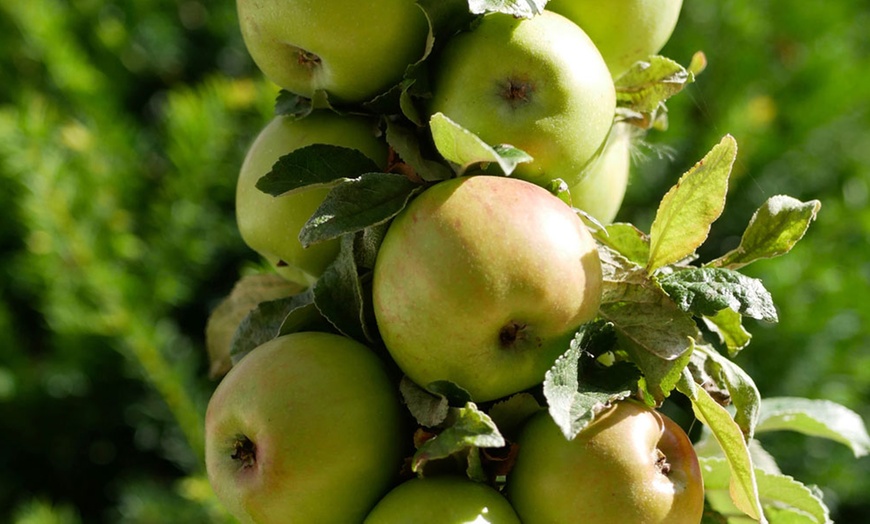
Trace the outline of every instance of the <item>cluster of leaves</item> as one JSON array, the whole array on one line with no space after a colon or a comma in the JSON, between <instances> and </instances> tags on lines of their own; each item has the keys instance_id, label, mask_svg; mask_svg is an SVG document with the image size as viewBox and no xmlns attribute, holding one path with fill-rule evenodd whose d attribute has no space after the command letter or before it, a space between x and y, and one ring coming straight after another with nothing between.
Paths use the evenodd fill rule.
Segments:
<instances>
[{"instance_id":1,"label":"cluster of leaves","mask_svg":"<svg viewBox=\"0 0 870 524\"><path fill-rule=\"evenodd\" d=\"M727 135L663 197L648 235L631 224L591 225L596 231L605 284L598 321L582 327L569 348L548 373L540 391L524 392L489 406L479 406L457 385L445 382L419 386L404 378L401 389L410 411L421 427L410 469L418 474L459 462L471 478L499 483L511 466L513 433L530 414L546 408L569 440L586 427L609 404L633 395L658 406L676 390L690 400L695 417L704 424L706 454L701 454L711 509L725 517L743 514L761 522L800 517L808 522L828 522L827 510L818 493L755 458L764 453L755 437L756 431L789 430L830 438L850 445L857 456L870 452L870 441L860 417L842 407L800 399L774 399L763 401L750 376L716 348L734 358L752 339L741 320L745 317L767 322L778 320L772 298L761 282L737 271L753 261L784 255L802 238L821 207L818 201L802 202L786 196L771 197L753 216L738 247L707 263L696 264L697 252L722 211L737 150L735 139ZM326 145L308 146L283 157L257 186L276 198L313 185L331 187L328 196L299 234L303 246L340 237L342 253L317 283L301 293L260 303L246 316L230 342L234 361L269 338L314 326L334 330L379 348L380 342L368 308L368 287L378 245L391 219L428 186L450 177L483 174L509 175L518 164L532 160L526 153L506 144L490 145L440 113L422 123L413 98L425 92L423 68L413 68L395 91L365 106L376 113L393 108L385 122L386 139L402 162L383 173L359 152ZM661 56L639 64L617 81L619 107L616 118L645 130L667 127L665 100L682 90L704 66L704 56L698 53L687 69ZM277 111L303 117L313 109L332 108L324 97L308 100L283 92ZM557 179L549 189L564 197L564 186ZM244 282L238 283L237 294L250 294ZM506 10L516 9L515 3L504 3Z\"/></svg>"}]
</instances>

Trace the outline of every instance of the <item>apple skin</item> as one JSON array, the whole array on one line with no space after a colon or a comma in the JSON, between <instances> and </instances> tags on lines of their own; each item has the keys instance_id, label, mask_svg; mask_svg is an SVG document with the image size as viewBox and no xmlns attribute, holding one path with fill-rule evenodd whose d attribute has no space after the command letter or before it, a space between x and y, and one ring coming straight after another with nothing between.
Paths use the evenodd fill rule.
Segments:
<instances>
[{"instance_id":1,"label":"apple skin","mask_svg":"<svg viewBox=\"0 0 870 524\"><path fill-rule=\"evenodd\" d=\"M494 400L539 384L556 358L566 350L578 326L596 317L601 295L601 267L595 242L572 208L536 184L508 177L479 175L453 179L433 185L410 203L391 223L376 258L373 280L373 306L380 333L395 362L409 378L424 388L435 381L450 380L468 391L476 402Z\"/></svg>"},{"instance_id":2,"label":"apple skin","mask_svg":"<svg viewBox=\"0 0 870 524\"><path fill-rule=\"evenodd\" d=\"M677 23L683 0L609 0L605 2L598 0L552 0L547 5L547 9L560 13L584 29L599 49L614 78L618 77L626 71L636 62L658 53L668 41Z\"/></svg>"},{"instance_id":3,"label":"apple skin","mask_svg":"<svg viewBox=\"0 0 870 524\"><path fill-rule=\"evenodd\" d=\"M442 113L491 145L510 144L530 154L535 160L518 166L512 175L544 186L556 177L564 180L569 186L577 182L585 166L604 142L613 121L616 101L613 81L600 54L586 34L571 21L555 13L546 11L530 19L517 19L509 15L497 13L485 16L474 30L454 35L447 43L435 66L430 113Z\"/></svg>"},{"instance_id":4,"label":"apple skin","mask_svg":"<svg viewBox=\"0 0 870 524\"><path fill-rule=\"evenodd\" d=\"M302 522L335 523L361 522L374 505L397 482L404 450L401 435L403 423L397 385L390 379L381 360L370 349L350 339L329 333L301 332L276 338L254 349L229 371L212 395L206 412L206 470L216 495L230 513L242 522L271 523Z\"/></svg>"},{"instance_id":5,"label":"apple skin","mask_svg":"<svg viewBox=\"0 0 870 524\"><path fill-rule=\"evenodd\" d=\"M291 92L310 98L319 90L325 91L333 102L352 103L370 100L400 81L407 66L423 58L429 27L423 11L411 0L237 0L237 11L242 35L249 53L262 72L275 83Z\"/></svg>"},{"instance_id":6,"label":"apple skin","mask_svg":"<svg viewBox=\"0 0 870 524\"><path fill-rule=\"evenodd\" d=\"M421 523L458 524L520 524L520 520L504 496L490 486L460 476L444 475L424 478L417 478L404 482L387 494L375 507L365 520L363 524L406 524Z\"/></svg>"},{"instance_id":7,"label":"apple skin","mask_svg":"<svg viewBox=\"0 0 870 524\"><path fill-rule=\"evenodd\" d=\"M301 119L278 115L263 128L250 147L241 167L236 189L236 216L238 228L242 238L247 245L262 256L287 280L306 287L313 283L338 254L339 244L337 240L322 242L304 248L297 237L301 229L329 192L329 188L316 187L274 197L256 188L257 181L271 171L273 165L281 157L297 149L314 144L327 144L357 149L381 166L386 166L387 148L385 141L377 137L375 123L370 119L354 116L343 116L325 110L316 111Z\"/></svg>"},{"instance_id":8,"label":"apple skin","mask_svg":"<svg viewBox=\"0 0 870 524\"><path fill-rule=\"evenodd\" d=\"M680 427L664 415L637 402L628 400L617 403L571 441L567 441L546 410L532 417L518 438L519 450L516 462L507 479L508 497L524 524L578 522L589 524L627 522L635 524L698 524L701 520L704 503L703 479L695 452L688 437ZM670 471L666 475L657 462L660 458L666 460Z\"/></svg>"},{"instance_id":9,"label":"apple skin","mask_svg":"<svg viewBox=\"0 0 870 524\"><path fill-rule=\"evenodd\" d=\"M620 208L628 186L631 160L631 135L630 124L618 123L613 126L601 154L589 166L580 182L569 188L572 204L577 208L583 210L605 225L613 221Z\"/></svg>"}]
</instances>

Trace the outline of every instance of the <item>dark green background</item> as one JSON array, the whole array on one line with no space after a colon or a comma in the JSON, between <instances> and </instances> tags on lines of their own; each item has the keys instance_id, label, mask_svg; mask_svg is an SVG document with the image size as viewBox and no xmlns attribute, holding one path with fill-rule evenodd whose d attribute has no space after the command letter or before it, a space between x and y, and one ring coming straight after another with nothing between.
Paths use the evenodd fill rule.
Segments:
<instances>
[{"instance_id":1,"label":"dark green background","mask_svg":"<svg viewBox=\"0 0 870 524\"><path fill-rule=\"evenodd\" d=\"M201 474L201 417L212 385L206 378L203 331L208 312L246 269L258 263L235 232L232 197L236 173L248 143L269 117L275 91L252 66L241 41L233 3L186 0L29 0L0 6L0 293L0 522L209 522L221 519ZM823 202L821 214L804 241L788 256L750 266L746 272L763 279L776 300L781 320L777 325L750 324L755 340L737 359L754 377L763 395L823 398L843 403L870 421L870 284L870 253L868 249L870 181L870 13L863 1L687 1L677 30L663 53L686 65L694 52L703 49L710 64L695 84L670 102L670 128L650 135L636 149L633 179L620 218L648 229L658 201L670 185L728 132L741 145L727 208L700 255L707 260L733 247L754 210L768 197L782 193ZM822 487L837 522L857 522L870 511L870 459L855 460L845 447L788 433L763 439L786 473Z\"/></svg>"}]
</instances>

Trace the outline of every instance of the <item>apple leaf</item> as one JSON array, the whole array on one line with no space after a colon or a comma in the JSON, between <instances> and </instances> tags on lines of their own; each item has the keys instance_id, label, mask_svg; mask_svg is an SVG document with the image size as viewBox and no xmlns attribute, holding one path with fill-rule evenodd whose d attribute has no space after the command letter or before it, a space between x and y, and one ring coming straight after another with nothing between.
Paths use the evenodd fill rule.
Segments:
<instances>
[{"instance_id":1,"label":"apple leaf","mask_svg":"<svg viewBox=\"0 0 870 524\"><path fill-rule=\"evenodd\" d=\"M365 173L378 172L379 168L375 163L361 152L351 148L325 144L312 144L293 151L279 158L273 166L271 171L259 179L255 186L260 190L275 197L310 186L330 186L344 179L355 178Z\"/></svg>"},{"instance_id":2,"label":"apple leaf","mask_svg":"<svg viewBox=\"0 0 870 524\"><path fill-rule=\"evenodd\" d=\"M667 360L653 354L644 348L624 338L620 338L620 348L626 352L630 360L643 372L638 384L648 404L658 404L668 397L682 376L682 372L688 363L693 352L694 339L689 339L690 345L686 351L675 359Z\"/></svg>"},{"instance_id":3,"label":"apple leaf","mask_svg":"<svg viewBox=\"0 0 870 524\"><path fill-rule=\"evenodd\" d=\"M375 172L364 174L357 178L343 180L329 191L324 200L301 229L299 235L300 242L305 247L346 234L360 231L368 227L385 223L401 211L414 194L422 190L422 186L401 175Z\"/></svg>"},{"instance_id":4,"label":"apple leaf","mask_svg":"<svg viewBox=\"0 0 870 524\"><path fill-rule=\"evenodd\" d=\"M313 306L313 295L310 289L292 296L262 302L249 312L239 325L232 340L230 354L234 365L249 352L260 345L273 339L282 334L282 326L290 316L297 325L304 325L317 319L317 311Z\"/></svg>"},{"instance_id":5,"label":"apple leaf","mask_svg":"<svg viewBox=\"0 0 870 524\"><path fill-rule=\"evenodd\" d=\"M641 267L606 246L600 246L599 251L603 275L603 289L599 316L612 323L619 337L628 340L636 347L644 350L660 359L668 361L677 359L691 349L693 339L698 337L698 329L693 319L678 307Z\"/></svg>"},{"instance_id":6,"label":"apple leaf","mask_svg":"<svg viewBox=\"0 0 870 524\"><path fill-rule=\"evenodd\" d=\"M313 101L309 98L281 89L276 99L274 111L274 115L285 115L299 118L303 118L312 112L314 108Z\"/></svg>"},{"instance_id":7,"label":"apple leaf","mask_svg":"<svg viewBox=\"0 0 870 524\"><path fill-rule=\"evenodd\" d=\"M210 363L209 376L212 380L224 375L232 367L231 352L233 338L238 327L248 314L262 302L291 296L301 291L301 286L272 273L263 273L244 276L237 281L229 295L222 300L209 316L205 333L205 341Z\"/></svg>"},{"instance_id":8,"label":"apple leaf","mask_svg":"<svg viewBox=\"0 0 870 524\"><path fill-rule=\"evenodd\" d=\"M754 469L746 440L742 431L726 409L716 402L705 389L697 385L688 371L684 369L683 376L676 388L691 400L694 413L698 420L709 428L725 455L730 472L729 487L730 498L740 511L762 523L768 522L762 512Z\"/></svg>"},{"instance_id":9,"label":"apple leaf","mask_svg":"<svg viewBox=\"0 0 870 524\"><path fill-rule=\"evenodd\" d=\"M469 392L454 382L446 380L437 380L426 385L426 389L434 394L444 396L448 401L451 406L459 407L466 404L472 400Z\"/></svg>"},{"instance_id":10,"label":"apple leaf","mask_svg":"<svg viewBox=\"0 0 870 524\"><path fill-rule=\"evenodd\" d=\"M832 523L827 506L823 502L820 493L788 476L756 468L755 473L757 481L760 500L766 517L771 524L825 524ZM731 475L727 461L717 457L699 458L704 478L705 493L713 508L721 514L730 517L740 517L739 511L727 497Z\"/></svg>"},{"instance_id":11,"label":"apple leaf","mask_svg":"<svg viewBox=\"0 0 870 524\"><path fill-rule=\"evenodd\" d=\"M740 428L747 440L752 438L758 422L761 399L760 394L752 378L741 368L733 362L720 354L711 346L704 344L697 344L687 368L696 384L701 384L708 394L721 405L733 405L735 409L734 420Z\"/></svg>"},{"instance_id":12,"label":"apple leaf","mask_svg":"<svg viewBox=\"0 0 870 524\"><path fill-rule=\"evenodd\" d=\"M432 428L439 426L446 420L450 406L447 398L442 395L436 395L424 389L403 375L399 388L404 401L409 410L412 415L421 426Z\"/></svg>"},{"instance_id":13,"label":"apple leaf","mask_svg":"<svg viewBox=\"0 0 870 524\"><path fill-rule=\"evenodd\" d=\"M731 309L727 308L719 311L712 315L705 315L702 318L708 329L719 337L720 341L726 346L731 357L735 356L750 343L752 336L742 325L742 315Z\"/></svg>"},{"instance_id":14,"label":"apple leaf","mask_svg":"<svg viewBox=\"0 0 870 524\"><path fill-rule=\"evenodd\" d=\"M496 402L488 411L488 414L496 424L500 431L505 437L509 438L516 435L521 429L526 421L533 415L544 408L532 394L526 392L522 392L510 396L504 400Z\"/></svg>"},{"instance_id":15,"label":"apple leaf","mask_svg":"<svg viewBox=\"0 0 870 524\"><path fill-rule=\"evenodd\" d=\"M490 146L476 135L464 128L441 113L437 113L430 118L430 127L435 146L439 153L448 161L457 166L457 174L462 175L472 166L479 164L497 164L504 175L510 175L519 163L532 161L532 157L520 150L508 145L502 145L495 147Z\"/></svg>"},{"instance_id":16,"label":"apple leaf","mask_svg":"<svg viewBox=\"0 0 870 524\"><path fill-rule=\"evenodd\" d=\"M373 270L380 245L389 228L390 222L385 222L380 224L368 227L354 235L354 244L353 249L354 255L354 259L358 269L362 273L366 270Z\"/></svg>"},{"instance_id":17,"label":"apple leaf","mask_svg":"<svg viewBox=\"0 0 870 524\"><path fill-rule=\"evenodd\" d=\"M771 295L765 288L761 280L749 277L732 270L719 268L691 268L676 271L658 278L658 282L666 292L682 310L699 316L713 315L726 308L748 317L769 322L777 322L777 315Z\"/></svg>"},{"instance_id":18,"label":"apple leaf","mask_svg":"<svg viewBox=\"0 0 870 524\"><path fill-rule=\"evenodd\" d=\"M420 138L414 129L389 121L386 127L386 139L388 143L403 161L407 163L422 180L429 181L446 180L454 174L448 167L441 162L423 157L420 144Z\"/></svg>"},{"instance_id":19,"label":"apple leaf","mask_svg":"<svg viewBox=\"0 0 870 524\"><path fill-rule=\"evenodd\" d=\"M632 262L641 266L645 265L649 258L649 237L632 224L626 223L614 223L606 226L603 230L596 232L595 236L598 241L611 248Z\"/></svg>"},{"instance_id":20,"label":"apple leaf","mask_svg":"<svg viewBox=\"0 0 870 524\"><path fill-rule=\"evenodd\" d=\"M661 201L650 231L650 253L646 268L650 273L662 267L682 260L694 254L695 250L706 240L712 223L719 217L723 210L732 166L736 158L737 146L736 141L730 135L726 135L706 156L684 175L680 179L666 194Z\"/></svg>"},{"instance_id":21,"label":"apple leaf","mask_svg":"<svg viewBox=\"0 0 870 524\"><path fill-rule=\"evenodd\" d=\"M842 405L830 401L788 397L773 397L764 399L761 404L761 413L757 428L758 432L785 430L795 431L810 436L829 439L848 446L857 458L870 453L870 437L863 421L858 414Z\"/></svg>"},{"instance_id":22,"label":"apple leaf","mask_svg":"<svg viewBox=\"0 0 870 524\"><path fill-rule=\"evenodd\" d=\"M706 265L713 267L725 267L731 269L737 269L759 259L773 258L789 252L793 247L805 234L811 222L815 220L822 204L817 200L803 202L788 196L779 195L770 198L756 211L744 232L739 247Z\"/></svg>"},{"instance_id":23,"label":"apple leaf","mask_svg":"<svg viewBox=\"0 0 870 524\"><path fill-rule=\"evenodd\" d=\"M353 253L354 235L348 234L341 237L340 250L336 259L324 272L313 286L314 303L322 315L340 332L346 336L365 343L375 340L367 325L364 310L363 291Z\"/></svg>"},{"instance_id":24,"label":"apple leaf","mask_svg":"<svg viewBox=\"0 0 870 524\"><path fill-rule=\"evenodd\" d=\"M417 450L412 459L412 470L417 473L428 461L444 458L471 448L496 448L505 446L505 441L492 419L477 407L473 402L469 402L462 408L450 408L445 429L432 438L423 443Z\"/></svg>"},{"instance_id":25,"label":"apple leaf","mask_svg":"<svg viewBox=\"0 0 870 524\"><path fill-rule=\"evenodd\" d=\"M593 421L594 417L613 402L626 398L634 392L639 376L636 368L624 362L618 363L608 368L597 363L593 355L587 351L586 347L589 342L593 325L587 324L577 332L567 351L557 359L545 376L543 387L543 392L547 402L550 415L562 432L566 439L571 440L581 431Z\"/></svg>"},{"instance_id":26,"label":"apple leaf","mask_svg":"<svg viewBox=\"0 0 870 524\"><path fill-rule=\"evenodd\" d=\"M615 81L617 100L617 113L622 120L645 129L651 128L657 120L657 115L665 110L664 104L666 100L683 90L686 86L694 81L694 74L677 63L662 56L652 56L647 60L637 62Z\"/></svg>"},{"instance_id":27,"label":"apple leaf","mask_svg":"<svg viewBox=\"0 0 870 524\"><path fill-rule=\"evenodd\" d=\"M548 0L468 0L468 4L470 12L475 14L494 13L496 12L511 15L517 18L531 18L542 13Z\"/></svg>"}]
</instances>

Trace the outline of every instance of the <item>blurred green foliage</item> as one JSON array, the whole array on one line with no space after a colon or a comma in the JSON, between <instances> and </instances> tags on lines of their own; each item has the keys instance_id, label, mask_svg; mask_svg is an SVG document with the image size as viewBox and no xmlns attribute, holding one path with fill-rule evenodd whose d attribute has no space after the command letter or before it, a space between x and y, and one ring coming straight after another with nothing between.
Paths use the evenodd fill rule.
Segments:
<instances>
[{"instance_id":1,"label":"blurred green foliage","mask_svg":"<svg viewBox=\"0 0 870 524\"><path fill-rule=\"evenodd\" d=\"M0 208L0 496L0 521L23 523L144 522L215 522L223 518L202 475L202 415L213 384L207 382L203 332L208 312L254 259L238 237L233 216L233 187L244 150L269 117L276 92L253 67L239 36L234 2L183 0L30 0L0 4ZM686 2L678 29L663 53L685 64L696 50L704 50L710 65L692 87L669 102L670 129L653 133L638 147L632 184L620 217L648 229L657 203L669 186L728 132L741 146L728 206L701 254L707 260L733 247L753 211L770 196L781 193L822 201L822 212L805 240L788 256L750 266L749 272L763 279L777 301L781 323L749 325L756 338L737 359L754 377L764 396L785 395L832 399L870 419L870 253L870 81L870 13L858 2L806 2L725 0L718 2ZM847 449L827 442L786 434L764 439L786 473L823 488L836 521L851 522L870 512L870 460L855 461Z\"/></svg>"}]
</instances>

